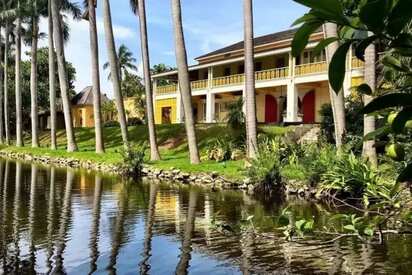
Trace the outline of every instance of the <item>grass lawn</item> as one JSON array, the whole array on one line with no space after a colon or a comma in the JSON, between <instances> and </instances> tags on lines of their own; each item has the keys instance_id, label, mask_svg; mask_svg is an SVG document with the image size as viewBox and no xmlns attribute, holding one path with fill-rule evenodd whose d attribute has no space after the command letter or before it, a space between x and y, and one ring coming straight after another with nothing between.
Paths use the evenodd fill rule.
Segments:
<instances>
[{"instance_id":1,"label":"grass lawn","mask_svg":"<svg viewBox=\"0 0 412 275\"><path fill-rule=\"evenodd\" d=\"M55 151L48 149L50 142L49 132L43 132L40 137L41 148L30 148L30 136L25 139L26 147L19 148L14 146L2 147L1 151L7 150L17 152L28 153L35 155L72 158L82 160L89 160L100 163L113 164L121 163L122 158L120 153L123 147L120 131L118 127L104 128L104 139L107 153L98 155L94 151L94 128L77 128L75 132L76 136L76 140L79 148L79 152L68 153L65 149L66 139L64 130L57 133L59 149ZM157 128L158 141L162 160L155 162L147 162L152 166L164 169L176 168L188 172L210 172L215 171L227 177L235 179L241 177L244 165L244 161L228 161L223 163L219 163L212 161L204 161L199 165L191 165L188 158L188 149L186 144L185 129L183 125L158 125ZM207 148L207 144L215 138L227 135L229 131L225 125L213 125L199 124L196 128L198 137L199 149L203 155ZM146 126L130 126L129 130L130 142L135 143L147 141L148 137ZM262 126L259 130L270 136L281 135L288 131L288 128L276 126Z\"/></svg>"}]
</instances>

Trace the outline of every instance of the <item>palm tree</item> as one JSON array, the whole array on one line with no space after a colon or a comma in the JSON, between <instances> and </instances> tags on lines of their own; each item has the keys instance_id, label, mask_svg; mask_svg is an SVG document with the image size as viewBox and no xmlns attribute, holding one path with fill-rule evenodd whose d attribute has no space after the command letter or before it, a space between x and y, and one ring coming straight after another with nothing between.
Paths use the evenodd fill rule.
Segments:
<instances>
[{"instance_id":1,"label":"palm tree","mask_svg":"<svg viewBox=\"0 0 412 275\"><path fill-rule=\"evenodd\" d=\"M54 45L53 24L53 20L52 16L51 3L54 0L48 0L48 50L49 72L49 92L50 100L49 98L50 106L50 124L51 146L52 151L57 149L56 126L56 91L55 84L56 86L55 69L55 49Z\"/></svg>"},{"instance_id":2,"label":"palm tree","mask_svg":"<svg viewBox=\"0 0 412 275\"><path fill-rule=\"evenodd\" d=\"M54 37L57 56L58 71L61 95L63 106L64 115L66 132L67 140L67 151L70 152L77 151L77 146L74 134L70 101L68 93L68 83L67 74L65 66L65 61L63 39L63 35L61 15L60 13L61 1L57 0L51 0L51 7L53 23L53 33Z\"/></svg>"},{"instance_id":3,"label":"palm tree","mask_svg":"<svg viewBox=\"0 0 412 275\"><path fill-rule=\"evenodd\" d=\"M372 44L365 50L365 81L374 91L376 87L376 49L374 44ZM373 167L377 167L377 155L375 145L375 140L365 140L363 144L363 156L370 162ZM368 134L375 131L376 127L375 126L375 116L365 115L364 118L364 135ZM367 94L363 95L363 100L365 105L369 104L372 101L373 97Z\"/></svg>"},{"instance_id":4,"label":"palm tree","mask_svg":"<svg viewBox=\"0 0 412 275\"><path fill-rule=\"evenodd\" d=\"M10 144L9 120L8 105L8 74L9 52L9 46L10 30L9 23L7 19L5 19L5 26L4 31L5 35L4 44L4 64L3 68L4 78L3 77L4 83L4 116L4 124L5 136L5 140L6 146Z\"/></svg>"},{"instance_id":5,"label":"palm tree","mask_svg":"<svg viewBox=\"0 0 412 275\"><path fill-rule=\"evenodd\" d=\"M4 77L3 73L4 69L4 66L1 65L0 78L0 144L3 144L4 142L3 135L4 137L4 124L3 119L1 116L2 113L3 115L3 111L4 93L4 88L3 83ZM2 56L2 47L0 47L0 56ZM0 34L1 34L3 29L1 25L0 26Z\"/></svg>"},{"instance_id":6,"label":"palm tree","mask_svg":"<svg viewBox=\"0 0 412 275\"><path fill-rule=\"evenodd\" d=\"M123 44L119 47L118 51L117 56L119 71L120 82L121 81L122 82L125 74L130 73L130 70L135 71L137 71L137 68L135 64L138 61L133 57L133 53ZM106 62L103 66L103 69L109 69L110 65L110 62ZM109 80L113 79L112 78L111 72L109 72L108 77Z\"/></svg>"},{"instance_id":7,"label":"palm tree","mask_svg":"<svg viewBox=\"0 0 412 275\"><path fill-rule=\"evenodd\" d=\"M118 119L120 124L122 137L124 146L126 150L129 148L127 124L122 93L121 92L121 81L120 79L118 62L117 58L114 38L109 0L103 0L103 17L107 49L109 58L109 62L111 70L111 76L114 94L116 105L118 112Z\"/></svg>"},{"instance_id":8,"label":"palm tree","mask_svg":"<svg viewBox=\"0 0 412 275\"><path fill-rule=\"evenodd\" d=\"M256 158L257 152L257 125L256 108L255 85L254 57L253 10L252 0L244 0L244 17L245 63L245 92L246 114L246 126L247 148L248 158Z\"/></svg>"},{"instance_id":9,"label":"palm tree","mask_svg":"<svg viewBox=\"0 0 412 275\"><path fill-rule=\"evenodd\" d=\"M56 125L56 110L57 106L56 99L56 79L55 74L56 68L56 56L54 43L54 39L53 30L54 32L51 5L52 0L48 0L48 48L49 70L49 89L50 101L50 123L51 145L52 150L57 150ZM69 13L76 19L80 17L80 10L76 4L72 4L69 0L64 0L62 7L65 13ZM67 39L67 33L65 33L63 37ZM64 30L68 30L65 27Z\"/></svg>"},{"instance_id":10,"label":"palm tree","mask_svg":"<svg viewBox=\"0 0 412 275\"><path fill-rule=\"evenodd\" d=\"M16 146L20 147L23 146L23 139L22 118L22 106L21 83L21 50L22 36L21 32L22 18L22 10L21 1L17 0L16 18L15 37L15 90L16 112Z\"/></svg>"},{"instance_id":11,"label":"palm tree","mask_svg":"<svg viewBox=\"0 0 412 275\"><path fill-rule=\"evenodd\" d=\"M96 153L105 153L102 129L102 121L101 100L100 77L99 67L98 44L98 40L96 20L96 0L88 0L84 2L87 9L87 14L85 17L89 22L90 43L91 59L91 69L93 88L93 105L94 111L95 133L95 147Z\"/></svg>"},{"instance_id":12,"label":"palm tree","mask_svg":"<svg viewBox=\"0 0 412 275\"><path fill-rule=\"evenodd\" d=\"M344 136L346 132L345 107L344 100L344 95L343 91L333 91L332 87L329 85L330 96L332 109L333 113L335 132L335 136L336 146L339 150L342 146ZM337 37L337 25L333 23L325 23L323 26L325 38L333 37ZM327 47L326 51L326 55L327 63L330 63L331 59L339 46L339 42L333 42Z\"/></svg>"},{"instance_id":13,"label":"palm tree","mask_svg":"<svg viewBox=\"0 0 412 275\"><path fill-rule=\"evenodd\" d=\"M39 18L38 13L37 0L33 0L31 8L32 13L31 18L31 64L30 84L31 106L31 116L32 138L32 147L39 147L38 126L38 114L37 93L38 93L37 89L38 83L37 78L38 80L37 73L37 54L39 34L39 29L38 24Z\"/></svg>"},{"instance_id":14,"label":"palm tree","mask_svg":"<svg viewBox=\"0 0 412 275\"><path fill-rule=\"evenodd\" d=\"M175 43L176 61L178 69L178 77L180 88L180 92L183 104L185 119L185 124L188 142L189 151L191 164L196 164L200 163L199 153L197 145L197 141L192 105L191 92L191 88L188 69L187 56L183 31L180 0L171 0L172 8L173 25L174 31Z\"/></svg>"},{"instance_id":15,"label":"palm tree","mask_svg":"<svg viewBox=\"0 0 412 275\"><path fill-rule=\"evenodd\" d=\"M160 156L157 143L156 131L155 126L153 104L152 84L151 80L150 67L149 51L148 42L147 32L146 17L145 0L130 0L133 12L138 15L140 24L140 35L142 55L143 65L146 100L146 109L148 126L150 149L150 159L153 161L159 160Z\"/></svg>"}]
</instances>

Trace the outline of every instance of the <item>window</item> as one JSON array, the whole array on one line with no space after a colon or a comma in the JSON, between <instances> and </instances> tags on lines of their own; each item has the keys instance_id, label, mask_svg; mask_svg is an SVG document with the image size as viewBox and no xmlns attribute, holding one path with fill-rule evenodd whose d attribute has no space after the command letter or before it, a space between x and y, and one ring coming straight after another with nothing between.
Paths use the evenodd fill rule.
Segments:
<instances>
[{"instance_id":1,"label":"window","mask_svg":"<svg viewBox=\"0 0 412 275\"><path fill-rule=\"evenodd\" d=\"M256 62L255 65L255 71L262 71L262 62Z\"/></svg>"},{"instance_id":2,"label":"window","mask_svg":"<svg viewBox=\"0 0 412 275\"><path fill-rule=\"evenodd\" d=\"M244 74L244 65L242 64L238 66L238 74Z\"/></svg>"},{"instance_id":3,"label":"window","mask_svg":"<svg viewBox=\"0 0 412 275\"><path fill-rule=\"evenodd\" d=\"M224 76L230 76L231 74L231 68L230 67L226 67L224 70Z\"/></svg>"},{"instance_id":4,"label":"window","mask_svg":"<svg viewBox=\"0 0 412 275\"><path fill-rule=\"evenodd\" d=\"M286 67L285 60L285 58L283 57L279 57L281 58L277 58L276 61L276 68L281 68Z\"/></svg>"}]
</instances>

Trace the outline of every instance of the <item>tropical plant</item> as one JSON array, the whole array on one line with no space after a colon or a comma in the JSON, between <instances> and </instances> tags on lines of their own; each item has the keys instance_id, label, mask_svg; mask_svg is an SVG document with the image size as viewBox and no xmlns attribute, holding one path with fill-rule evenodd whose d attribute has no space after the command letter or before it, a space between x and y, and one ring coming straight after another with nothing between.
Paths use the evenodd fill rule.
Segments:
<instances>
[{"instance_id":1,"label":"tropical plant","mask_svg":"<svg viewBox=\"0 0 412 275\"><path fill-rule=\"evenodd\" d=\"M181 98L182 99L185 117L185 125L187 136L190 159L191 164L198 164L200 161L195 128L195 123L192 106L191 88L188 69L187 56L184 38L181 11L181 0L171 0L172 8L173 25L175 41L176 61L178 69L178 74Z\"/></svg>"},{"instance_id":2,"label":"tropical plant","mask_svg":"<svg viewBox=\"0 0 412 275\"><path fill-rule=\"evenodd\" d=\"M123 43L119 48L117 52L117 58L118 62L119 72L120 81L123 81L123 79L126 73L131 73L131 71L137 71L136 63L137 61L133 56L133 54ZM106 70L110 68L110 62L106 62L106 64L105 62L102 68ZM113 79L112 78L111 72L109 72L108 77L109 80Z\"/></svg>"},{"instance_id":3,"label":"tropical plant","mask_svg":"<svg viewBox=\"0 0 412 275\"><path fill-rule=\"evenodd\" d=\"M384 79L393 85L386 89L384 95L378 95L374 88L365 83L357 89L364 94L375 95L375 99L365 107L364 112L369 114L391 108L399 111L394 118L391 126L379 129L367 135L366 139L378 137L389 132L397 134L404 132L408 122L412 117L411 105L412 107L411 83L412 67L409 60L412 55L412 36L410 29L412 14L410 7L412 1L408 0L392 1L388 0L370 1L354 1L349 8L338 0L323 1L301 0L295 1L312 9L296 22L303 23L295 39L295 49L299 44L299 48L306 46L310 34L318 27L327 22L332 22L339 25L340 29L339 36L320 42L318 49L322 49L332 41L340 41L341 45L331 60L329 71L329 78L334 91L342 88L345 75L346 57L350 48L354 47L356 56L361 60L365 60L365 52L369 45L379 43L380 50L383 54L379 61L385 69ZM412 181L412 163L410 163L400 175L397 181ZM392 82L394 74L398 79Z\"/></svg>"},{"instance_id":4,"label":"tropical plant","mask_svg":"<svg viewBox=\"0 0 412 275\"><path fill-rule=\"evenodd\" d=\"M246 134L247 156L252 159L256 158L258 152L257 137L257 124L256 105L255 82L254 47L253 13L253 9L252 0L244 0L244 31L245 65L245 90L244 90L246 113Z\"/></svg>"},{"instance_id":5,"label":"tropical plant","mask_svg":"<svg viewBox=\"0 0 412 275\"><path fill-rule=\"evenodd\" d=\"M252 182L256 184L258 190L268 193L280 188L282 183L280 170L281 170L283 152L282 154L283 147L284 148L282 140L280 138L270 139L266 137L262 136L259 139L259 153L257 158L252 161L246 172L247 176L251 179Z\"/></svg>"},{"instance_id":6,"label":"tropical plant","mask_svg":"<svg viewBox=\"0 0 412 275\"><path fill-rule=\"evenodd\" d=\"M237 101L233 103L228 105L228 109L227 122L228 127L233 130L236 131L243 129L245 129L245 115L243 111L243 99L241 96Z\"/></svg>"},{"instance_id":7,"label":"tropical plant","mask_svg":"<svg viewBox=\"0 0 412 275\"><path fill-rule=\"evenodd\" d=\"M147 144L145 143L141 143L143 144L139 144L132 146L131 145L128 149L124 149L121 153L123 160L123 167L127 176L135 178L140 177L142 172L145 155L145 151L147 150Z\"/></svg>"},{"instance_id":8,"label":"tropical plant","mask_svg":"<svg viewBox=\"0 0 412 275\"><path fill-rule=\"evenodd\" d=\"M121 81L119 67L114 38L112 22L110 6L109 0L102 0L103 6L103 18L105 34L107 50L109 58L111 77L113 87L113 91L115 99L119 122L121 130L122 138L125 149L126 151L129 146L129 140L128 133L126 116L121 88Z\"/></svg>"},{"instance_id":9,"label":"tropical plant","mask_svg":"<svg viewBox=\"0 0 412 275\"><path fill-rule=\"evenodd\" d=\"M146 96L146 114L148 130L149 134L150 154L150 158L153 162L160 159L160 154L158 149L154 115L153 102L153 96L150 69L149 48L148 44L147 29L146 15L145 0L130 0L132 8L134 14L138 14L140 26L140 35L143 66L144 79Z\"/></svg>"},{"instance_id":10,"label":"tropical plant","mask_svg":"<svg viewBox=\"0 0 412 275\"><path fill-rule=\"evenodd\" d=\"M366 189L370 186L376 186L381 185L383 181L378 172L362 159L357 157L352 153L345 153L340 155L333 165L329 166L326 172L321 175L321 189L330 192L336 192L341 194L348 195L354 198L362 198L365 194Z\"/></svg>"}]
</instances>

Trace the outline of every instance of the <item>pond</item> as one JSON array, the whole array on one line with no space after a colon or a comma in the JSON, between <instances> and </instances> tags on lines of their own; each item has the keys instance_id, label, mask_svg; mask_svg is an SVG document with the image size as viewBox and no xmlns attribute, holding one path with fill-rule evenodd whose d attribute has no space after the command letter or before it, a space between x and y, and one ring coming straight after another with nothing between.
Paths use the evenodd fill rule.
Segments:
<instances>
[{"instance_id":1,"label":"pond","mask_svg":"<svg viewBox=\"0 0 412 275\"><path fill-rule=\"evenodd\" d=\"M408 274L412 268L412 238L404 236L386 236L383 245L362 243L355 239L349 238L326 244L317 240L303 244L286 241L281 231L276 230L276 221L282 209L288 205L296 216L313 217L318 225L328 223L328 215L332 210L325 206L296 199L285 201L260 201L241 192L227 191L213 192L196 187L150 182L126 182L119 178L96 174L84 171L40 166L0 159L0 273L15 273L22 274L33 273L104 274L236 274L240 273L321 274L353 274L360 273L383 274Z\"/></svg>"}]
</instances>

